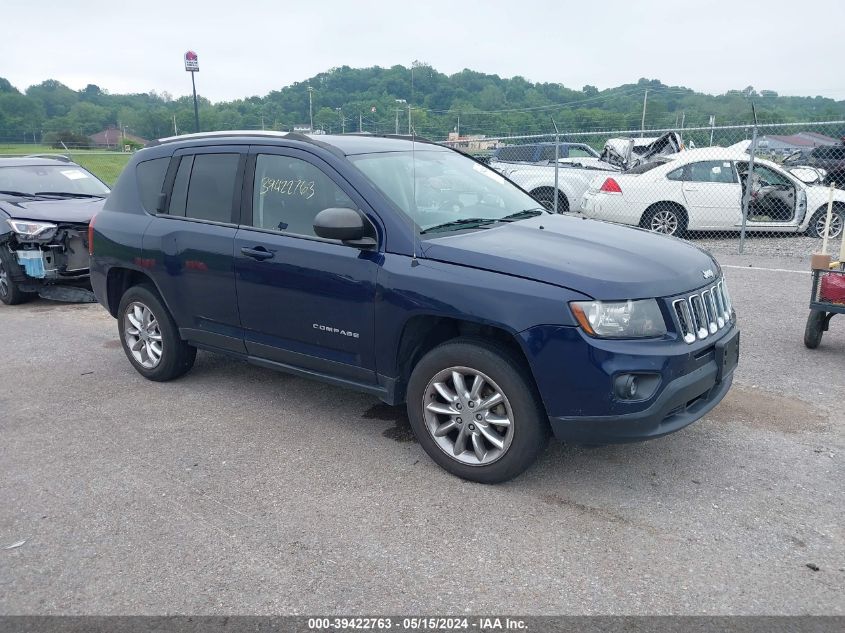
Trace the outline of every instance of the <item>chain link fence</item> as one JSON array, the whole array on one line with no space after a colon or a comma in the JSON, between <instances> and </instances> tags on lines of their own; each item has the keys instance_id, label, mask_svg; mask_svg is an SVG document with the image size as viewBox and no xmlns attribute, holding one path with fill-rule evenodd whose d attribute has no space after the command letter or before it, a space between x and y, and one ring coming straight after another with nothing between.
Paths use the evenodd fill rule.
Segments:
<instances>
[{"instance_id":1,"label":"chain link fence","mask_svg":"<svg viewBox=\"0 0 845 633\"><path fill-rule=\"evenodd\" d=\"M827 221L828 203L833 200L828 236L838 244L845 226L845 120L801 123L721 126L646 130L574 131L502 137L477 136L460 138L453 134L444 144L478 157L531 193L539 202L556 211L624 224L688 239L714 252L741 252L765 255L801 257L818 250Z\"/></svg>"}]
</instances>

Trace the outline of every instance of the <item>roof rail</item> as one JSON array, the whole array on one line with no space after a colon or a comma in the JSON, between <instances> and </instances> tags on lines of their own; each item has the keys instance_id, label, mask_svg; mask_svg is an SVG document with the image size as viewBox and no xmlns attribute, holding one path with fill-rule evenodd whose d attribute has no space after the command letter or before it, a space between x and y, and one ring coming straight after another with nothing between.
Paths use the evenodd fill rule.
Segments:
<instances>
[{"instance_id":1,"label":"roof rail","mask_svg":"<svg viewBox=\"0 0 845 633\"><path fill-rule=\"evenodd\" d=\"M236 136L269 137L282 138L292 136L300 140L309 140L308 137L297 134L267 130L224 130L220 131L212 131L186 134L161 138L148 143L148 147L175 142L190 140L198 140L208 138Z\"/></svg>"}]
</instances>

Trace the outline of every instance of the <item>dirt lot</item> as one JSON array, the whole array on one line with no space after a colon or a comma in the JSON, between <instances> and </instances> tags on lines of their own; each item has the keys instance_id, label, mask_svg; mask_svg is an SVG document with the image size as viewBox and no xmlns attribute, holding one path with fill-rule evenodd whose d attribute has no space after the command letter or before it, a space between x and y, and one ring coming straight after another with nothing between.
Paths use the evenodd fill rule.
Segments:
<instances>
[{"instance_id":1,"label":"dirt lot","mask_svg":"<svg viewBox=\"0 0 845 633\"><path fill-rule=\"evenodd\" d=\"M488 487L463 482L438 469L414 442L403 413L371 398L202 353L192 374L170 384L149 383L133 372L116 340L116 324L102 308L37 302L14 308L0 306L0 429L0 613L268 613L781 614L845 614L845 533L843 526L845 467L845 317L836 318L818 351L804 349L802 339L810 279L804 264L776 256L742 257L721 253L742 327L742 357L732 392L710 415L682 432L649 443L588 449L552 444L537 466L508 485Z\"/></svg>"}]
</instances>

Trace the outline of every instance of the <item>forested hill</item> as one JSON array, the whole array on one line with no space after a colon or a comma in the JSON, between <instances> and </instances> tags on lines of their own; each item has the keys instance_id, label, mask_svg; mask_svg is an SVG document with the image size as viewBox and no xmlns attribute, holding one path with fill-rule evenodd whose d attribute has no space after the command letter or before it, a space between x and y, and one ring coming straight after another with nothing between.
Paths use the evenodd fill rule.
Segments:
<instances>
[{"instance_id":1,"label":"forested hill","mask_svg":"<svg viewBox=\"0 0 845 633\"><path fill-rule=\"evenodd\" d=\"M312 91L314 127L328 132L353 131L394 132L397 116L400 133L408 129L407 103L412 104L415 133L440 140L460 125L461 134L489 134L541 133L551 131L553 119L561 130L623 129L640 127L644 93L648 90L646 128L673 126L683 117L686 126L706 125L713 114L717 124L748 123L751 118L751 102L755 102L760 122L795 122L845 118L845 102L822 97L783 97L774 92L750 87L713 96L647 79L601 91L589 85L578 90L551 83L532 83L522 77L505 78L468 70L446 76L425 63L416 63L411 67L336 68L265 95L217 103L200 98L201 129L289 129L309 122L309 85ZM0 77L0 140L13 143L67 131L86 136L112 125L121 125L130 133L149 139L173 134L174 122L179 132L193 131L193 111L191 97L172 98L168 93L113 94L91 83L78 92L52 79L21 91Z\"/></svg>"}]
</instances>

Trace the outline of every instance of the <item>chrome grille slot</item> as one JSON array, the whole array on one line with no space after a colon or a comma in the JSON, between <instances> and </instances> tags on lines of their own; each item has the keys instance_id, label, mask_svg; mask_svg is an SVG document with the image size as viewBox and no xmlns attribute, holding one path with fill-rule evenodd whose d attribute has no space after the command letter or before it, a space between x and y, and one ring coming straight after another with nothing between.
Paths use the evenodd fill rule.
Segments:
<instances>
[{"instance_id":1,"label":"chrome grille slot","mask_svg":"<svg viewBox=\"0 0 845 633\"><path fill-rule=\"evenodd\" d=\"M699 339L705 339L708 335L708 321L701 295L696 294L689 297L689 301L693 317L696 332Z\"/></svg>"},{"instance_id":2,"label":"chrome grille slot","mask_svg":"<svg viewBox=\"0 0 845 633\"><path fill-rule=\"evenodd\" d=\"M722 279L711 286L699 292L672 301L673 311L679 325L679 332L686 343L691 344L698 340L702 340L716 333L730 324L733 316L732 308L725 281Z\"/></svg>"},{"instance_id":3,"label":"chrome grille slot","mask_svg":"<svg viewBox=\"0 0 845 633\"><path fill-rule=\"evenodd\" d=\"M681 333L683 338L686 343L690 344L694 342L696 338L695 329L689 305L686 299L678 299L673 302L673 307L681 329Z\"/></svg>"},{"instance_id":4,"label":"chrome grille slot","mask_svg":"<svg viewBox=\"0 0 845 633\"><path fill-rule=\"evenodd\" d=\"M727 324L729 317L725 305L724 298L722 292L722 284L720 281L713 291L714 296L716 300L717 312L719 316L719 326L720 328Z\"/></svg>"},{"instance_id":5,"label":"chrome grille slot","mask_svg":"<svg viewBox=\"0 0 845 633\"><path fill-rule=\"evenodd\" d=\"M718 322L719 320L716 308L716 305L714 296L715 288L711 288L702 293L702 297L705 304L705 308L708 316L710 334L716 333L720 326Z\"/></svg>"}]
</instances>

